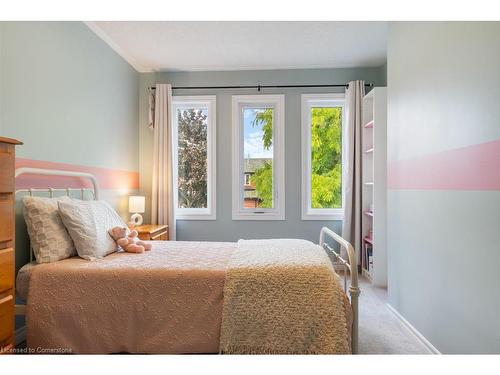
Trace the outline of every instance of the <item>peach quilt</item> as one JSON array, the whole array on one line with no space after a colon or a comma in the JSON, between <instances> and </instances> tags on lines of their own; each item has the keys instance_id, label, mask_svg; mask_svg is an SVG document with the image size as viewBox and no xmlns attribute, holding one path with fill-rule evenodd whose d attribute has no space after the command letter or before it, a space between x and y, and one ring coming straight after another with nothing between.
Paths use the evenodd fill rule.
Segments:
<instances>
[{"instance_id":1,"label":"peach quilt","mask_svg":"<svg viewBox=\"0 0 500 375\"><path fill-rule=\"evenodd\" d=\"M96 261L89 261L75 257L57 262L37 265L31 273L27 304L27 345L32 348L61 349L75 353L218 353L223 301L223 293L226 265L237 244L233 243L155 241L153 250L142 254L115 253Z\"/></svg>"}]
</instances>

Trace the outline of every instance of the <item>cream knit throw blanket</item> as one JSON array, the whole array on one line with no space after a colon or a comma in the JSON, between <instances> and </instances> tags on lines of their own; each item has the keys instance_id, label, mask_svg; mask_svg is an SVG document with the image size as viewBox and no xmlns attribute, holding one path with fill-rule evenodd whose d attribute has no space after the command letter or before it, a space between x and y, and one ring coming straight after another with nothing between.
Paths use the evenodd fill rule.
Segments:
<instances>
[{"instance_id":1,"label":"cream knit throw blanket","mask_svg":"<svg viewBox=\"0 0 500 375\"><path fill-rule=\"evenodd\" d=\"M240 240L229 262L225 280L223 313L221 330L220 349L221 353L246 354L351 354L350 343L350 330L347 326L346 310L344 305L346 301L339 280L325 251L319 246L305 240L285 239L274 240Z\"/></svg>"}]
</instances>

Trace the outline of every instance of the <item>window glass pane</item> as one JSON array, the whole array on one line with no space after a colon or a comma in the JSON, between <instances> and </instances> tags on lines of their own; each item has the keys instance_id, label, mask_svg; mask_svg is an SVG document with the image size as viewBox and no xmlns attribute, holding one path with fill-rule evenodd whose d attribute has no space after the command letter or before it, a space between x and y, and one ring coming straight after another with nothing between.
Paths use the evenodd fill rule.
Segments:
<instances>
[{"instance_id":1,"label":"window glass pane","mask_svg":"<svg viewBox=\"0 0 500 375\"><path fill-rule=\"evenodd\" d=\"M207 188L207 158L208 146L207 144L208 108L195 107L197 108L178 108L176 112L178 131L178 208L207 208L208 201Z\"/></svg>"},{"instance_id":2,"label":"window glass pane","mask_svg":"<svg viewBox=\"0 0 500 375\"><path fill-rule=\"evenodd\" d=\"M243 115L244 139L244 167L243 176L249 175L248 180L245 178L241 181L244 194L244 200L243 204L244 208L274 208L273 195L273 121L274 109L270 108L243 108Z\"/></svg>"},{"instance_id":3,"label":"window glass pane","mask_svg":"<svg viewBox=\"0 0 500 375\"><path fill-rule=\"evenodd\" d=\"M312 107L311 113L311 208L315 209L328 208L342 208L342 107Z\"/></svg>"}]
</instances>

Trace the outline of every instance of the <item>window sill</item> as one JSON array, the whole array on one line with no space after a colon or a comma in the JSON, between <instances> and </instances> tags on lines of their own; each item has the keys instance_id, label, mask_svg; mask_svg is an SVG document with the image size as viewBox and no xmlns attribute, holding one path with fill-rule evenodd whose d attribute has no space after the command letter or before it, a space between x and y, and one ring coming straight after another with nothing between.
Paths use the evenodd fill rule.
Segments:
<instances>
[{"instance_id":1,"label":"window sill","mask_svg":"<svg viewBox=\"0 0 500 375\"><path fill-rule=\"evenodd\" d=\"M343 221L344 219L344 214L342 213L307 213L303 213L301 219L304 221Z\"/></svg>"},{"instance_id":2,"label":"window sill","mask_svg":"<svg viewBox=\"0 0 500 375\"><path fill-rule=\"evenodd\" d=\"M233 213L232 218L233 221L246 221L244 220L255 221L257 220L262 221L284 221L285 217L284 213L282 214L265 214L243 213Z\"/></svg>"},{"instance_id":3,"label":"window sill","mask_svg":"<svg viewBox=\"0 0 500 375\"><path fill-rule=\"evenodd\" d=\"M176 214L175 216L175 220L178 221L194 221L199 220L197 221L210 220L216 220L216 215L214 214L211 215L207 214L202 214L194 215L196 214L188 215Z\"/></svg>"}]
</instances>

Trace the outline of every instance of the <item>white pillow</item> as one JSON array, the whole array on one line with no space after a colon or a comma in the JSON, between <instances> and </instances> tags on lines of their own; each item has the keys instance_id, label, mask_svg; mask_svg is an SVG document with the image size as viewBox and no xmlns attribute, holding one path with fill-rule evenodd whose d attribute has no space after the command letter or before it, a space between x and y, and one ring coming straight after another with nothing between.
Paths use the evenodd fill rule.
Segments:
<instances>
[{"instance_id":1,"label":"white pillow","mask_svg":"<svg viewBox=\"0 0 500 375\"><path fill-rule=\"evenodd\" d=\"M59 201L59 212L63 222L67 229L74 243L79 256L88 260L94 260L105 256L116 251L117 247L116 242L108 235L108 230L116 226L127 226L120 217L109 204L103 201L94 201L72 200L71 201Z\"/></svg>"},{"instance_id":2,"label":"white pillow","mask_svg":"<svg viewBox=\"0 0 500 375\"><path fill-rule=\"evenodd\" d=\"M50 198L25 196L22 201L23 205L23 212L31 244L37 263L48 263L57 261L77 255L75 247L58 213L58 201L70 201L69 197Z\"/></svg>"}]
</instances>

